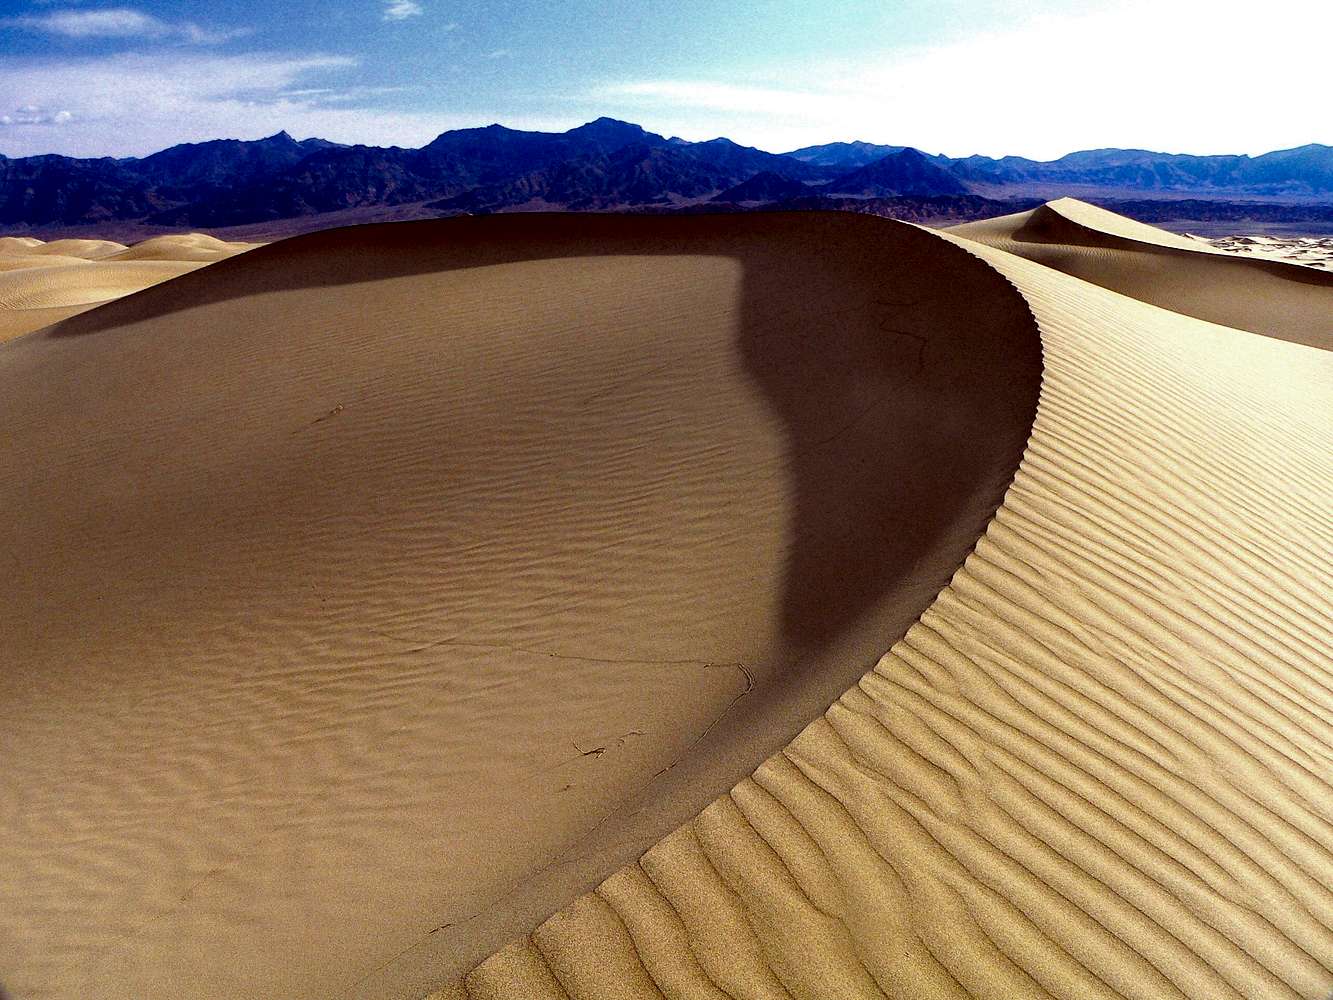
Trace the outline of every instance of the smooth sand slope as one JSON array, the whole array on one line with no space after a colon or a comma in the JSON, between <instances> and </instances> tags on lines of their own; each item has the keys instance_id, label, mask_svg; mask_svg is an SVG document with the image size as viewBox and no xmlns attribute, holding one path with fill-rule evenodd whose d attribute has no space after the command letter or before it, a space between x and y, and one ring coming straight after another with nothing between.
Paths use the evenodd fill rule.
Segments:
<instances>
[{"instance_id":1,"label":"smooth sand slope","mask_svg":"<svg viewBox=\"0 0 1333 1000\"><path fill-rule=\"evenodd\" d=\"M290 240L223 261L0 346L0 508L6 512L6 627L1 631L0 866L7 883L0 927L5 983L19 997L319 997L404 995L465 971L641 853L751 771L843 693L912 625L965 558L1012 480L1035 414L1041 372L1038 335L1026 302L1006 280L959 246L914 227L849 214L729 217L506 216L336 230ZM619 938L589 944L615 967L635 955Z\"/></svg>"},{"instance_id":2,"label":"smooth sand slope","mask_svg":"<svg viewBox=\"0 0 1333 1000\"><path fill-rule=\"evenodd\" d=\"M1172 314L986 246L971 246L1028 298L1041 331L1045 370L1039 409L1024 460L996 518L947 589L884 659L780 753L647 853L433 998L938 998L1325 998L1333 987L1333 579L1333 354ZM393 996L404 978L429 974L406 956L363 996Z\"/></svg>"},{"instance_id":3,"label":"smooth sand slope","mask_svg":"<svg viewBox=\"0 0 1333 1000\"><path fill-rule=\"evenodd\" d=\"M258 244L227 243L203 234L154 237L131 247L105 240L65 239L47 243L33 238L0 237L0 342L76 315L98 304L119 298L253 248Z\"/></svg>"},{"instance_id":4,"label":"smooth sand slope","mask_svg":"<svg viewBox=\"0 0 1333 1000\"><path fill-rule=\"evenodd\" d=\"M1194 239L1161 230L1066 197L1024 213L952 227L949 232L1046 265L1098 285L1183 314L1285 340L1333 350L1333 274L1281 260L1242 257Z\"/></svg>"}]
</instances>

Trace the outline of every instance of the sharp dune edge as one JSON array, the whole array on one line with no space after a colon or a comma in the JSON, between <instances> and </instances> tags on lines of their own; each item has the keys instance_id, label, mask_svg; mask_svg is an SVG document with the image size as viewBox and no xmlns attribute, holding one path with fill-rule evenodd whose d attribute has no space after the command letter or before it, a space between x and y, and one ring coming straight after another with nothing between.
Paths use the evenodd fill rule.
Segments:
<instances>
[{"instance_id":1,"label":"sharp dune edge","mask_svg":"<svg viewBox=\"0 0 1333 1000\"><path fill-rule=\"evenodd\" d=\"M1271 314L1327 316L1328 285L1232 265L1218 254L1164 255L1186 283L1262 273L1268 312L1237 305L1228 328L1166 311L992 247L878 220L795 222L753 215L721 226L715 253L681 249L705 221L631 220L650 243L561 269L578 247L606 247L620 222L597 221L567 245L455 275L440 245L403 266L389 226L370 265L331 233L230 260L0 347L6 471L15 535L13 675L1 681L12 718L0 802L24 804L0 865L22 874L0 934L19 996L257 995L484 998L1046 997L1324 997L1333 986L1333 671L1329 661L1333 355L1302 345L1297 321L1275 330ZM641 578L633 565L596 564L612 583L578 582L586 607L552 609L539 567L469 555L440 525L488 495L502 523L559 516L559 490L515 508L479 467L516 448L522 482L551 443L538 421L571 430L564 395L600 402L639 387L571 440L585 447L625 423L618 445L650 441L670 455L609 487L628 506L605 542L650 523L670 529L667 542L633 541L656 565L641 613L612 597ZM569 675L552 674L551 644L689 646L704 631L729 653L646 674L589 659ZM597 548L585 509L559 525L575 542L535 537L563 577ZM685 523L631 504L689 469L685 493L710 497ZM450 647L496 594L511 595L488 646ZM903 532L929 531L930 553L907 553L865 530L888 513ZM554 769L507 801L471 786L519 774L541 757ZM906 490L926 457L947 468L897 509L883 477ZM50 377L93 379L73 418ZM442 316L463 316L446 363L428 333ZM499 414L554 379L556 389L487 438ZM114 415L129 403L145 440L127 455ZM775 751L904 630L887 655L781 750ZM919 508L968 483L970 497L923 523ZM453 504L437 488L471 467L467 497ZM15 476L40 453L56 488ZM466 694L456 713L427 694L440 684ZM640 364L665 331L679 352ZM621 337L594 365L560 365ZM773 652L796 635L809 652L793 661ZM741 685L719 660L759 666ZM1123 280L1123 260L1108 261L1100 285ZM432 435L466 454L422 450ZM535 628L542 653L516 649ZM336 321L359 309L355 334Z\"/></svg>"}]
</instances>

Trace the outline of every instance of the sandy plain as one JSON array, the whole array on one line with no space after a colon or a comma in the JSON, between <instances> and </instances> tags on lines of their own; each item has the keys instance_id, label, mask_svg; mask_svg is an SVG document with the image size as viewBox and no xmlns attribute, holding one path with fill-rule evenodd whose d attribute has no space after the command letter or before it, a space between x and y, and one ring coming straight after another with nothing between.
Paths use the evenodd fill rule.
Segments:
<instances>
[{"instance_id":1,"label":"sandy plain","mask_svg":"<svg viewBox=\"0 0 1333 1000\"><path fill-rule=\"evenodd\" d=\"M1333 579L1333 354L1333 275L1222 252L1063 199L1029 215L936 233L875 218L810 214L680 218L521 216L358 227L295 238L215 263L0 345L0 487L12 560L4 659L0 858L15 902L0 915L1 976L16 996L551 997L1324 997L1333 986ZM96 246L97 262L51 266L50 274L159 262Z\"/></svg>"}]
</instances>

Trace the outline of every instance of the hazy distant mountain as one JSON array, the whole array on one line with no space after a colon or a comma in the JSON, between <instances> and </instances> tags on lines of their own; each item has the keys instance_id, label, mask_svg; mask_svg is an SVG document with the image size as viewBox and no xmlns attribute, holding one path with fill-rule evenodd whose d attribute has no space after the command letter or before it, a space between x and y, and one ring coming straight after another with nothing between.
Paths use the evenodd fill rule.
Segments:
<instances>
[{"instance_id":1,"label":"hazy distant mountain","mask_svg":"<svg viewBox=\"0 0 1333 1000\"><path fill-rule=\"evenodd\" d=\"M827 179L836 173L819 166L798 161L786 155L769 153L752 147L743 146L723 137L711 140L689 144L688 150L700 158L729 170L740 179L761 171L770 171L796 179Z\"/></svg>"},{"instance_id":2,"label":"hazy distant mountain","mask_svg":"<svg viewBox=\"0 0 1333 1000\"><path fill-rule=\"evenodd\" d=\"M889 154L905 150L906 146L882 145L859 141L837 142L806 147L789 152L785 155L804 162L848 170L868 164Z\"/></svg>"},{"instance_id":3,"label":"hazy distant mountain","mask_svg":"<svg viewBox=\"0 0 1333 1000\"><path fill-rule=\"evenodd\" d=\"M611 152L578 157L503 183L486 186L432 204L443 211L494 211L535 201L574 210L671 204L708 197L752 174L756 165L779 159L770 154L716 141L686 145L633 144Z\"/></svg>"},{"instance_id":4,"label":"hazy distant mountain","mask_svg":"<svg viewBox=\"0 0 1333 1000\"><path fill-rule=\"evenodd\" d=\"M171 190L186 192L197 186L219 187L247 183L297 163L313 152L328 148L337 148L337 144L315 138L298 141L284 131L270 137L253 141L226 139L177 145L141 159L122 161L131 172L146 182Z\"/></svg>"},{"instance_id":5,"label":"hazy distant mountain","mask_svg":"<svg viewBox=\"0 0 1333 1000\"><path fill-rule=\"evenodd\" d=\"M992 199L1009 200L1074 192L1106 198L1277 198L1308 203L1333 198L1333 146L1310 145L1253 157L1243 155L1195 156L1115 149L1081 151L1045 163L1019 157L932 157L909 147L855 142L831 143L777 155L719 138L700 143L660 136L631 123L602 118L561 133L520 131L499 125L445 132L421 149L342 145L315 138L298 141L285 132L255 141L225 139L178 145L143 158L85 159L52 155L0 160L0 224L10 229L142 222L172 226L215 227L292 218L333 211L408 204L437 206L440 211L496 211L528 205L574 209L666 209L716 200L716 204L769 204L821 195L867 199L963 197L970 192Z\"/></svg>"},{"instance_id":6,"label":"hazy distant mountain","mask_svg":"<svg viewBox=\"0 0 1333 1000\"><path fill-rule=\"evenodd\" d=\"M949 169L933 162L917 150L908 148L889 154L836 178L827 184L824 190L830 194L872 197L958 195L970 193L969 188Z\"/></svg>"},{"instance_id":7,"label":"hazy distant mountain","mask_svg":"<svg viewBox=\"0 0 1333 1000\"><path fill-rule=\"evenodd\" d=\"M1205 195L1314 197L1333 193L1333 147L1313 144L1294 149L1271 152L1260 156L1163 154L1144 150L1103 149L1076 152L1052 161L1035 161L1019 157L992 158L975 156L949 161L953 171L964 180L1001 187L1024 185L1073 185L1113 189L1123 192L1163 191Z\"/></svg>"},{"instance_id":8,"label":"hazy distant mountain","mask_svg":"<svg viewBox=\"0 0 1333 1000\"><path fill-rule=\"evenodd\" d=\"M0 158L0 226L60 224L141 218L160 208L163 202L150 184L139 177L122 162L110 158L78 159L54 155L45 155L14 159Z\"/></svg>"},{"instance_id":9,"label":"hazy distant mountain","mask_svg":"<svg viewBox=\"0 0 1333 1000\"><path fill-rule=\"evenodd\" d=\"M801 182L771 171L763 171L713 197L714 202L738 204L781 202L810 195L813 189Z\"/></svg>"}]
</instances>

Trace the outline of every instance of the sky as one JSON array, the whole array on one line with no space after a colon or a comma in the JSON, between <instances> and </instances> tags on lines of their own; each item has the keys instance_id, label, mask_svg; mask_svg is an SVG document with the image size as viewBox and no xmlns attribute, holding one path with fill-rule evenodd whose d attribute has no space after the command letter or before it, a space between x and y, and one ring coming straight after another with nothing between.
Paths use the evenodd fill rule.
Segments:
<instances>
[{"instance_id":1,"label":"sky","mask_svg":"<svg viewBox=\"0 0 1333 1000\"><path fill-rule=\"evenodd\" d=\"M1257 153L1315 142L1333 144L1333 114L1328 114L1327 46L1333 35L1333 0L748 0L516 0L489 3L433 0L0 0L0 154L142 155L176 143L224 137L255 139L285 129L296 137L418 147L446 129L501 123L520 129L563 130L605 114L694 141L720 136L776 152L817 143L853 139L915 146L931 153L1054 158L1077 149L1123 147L1194 153Z\"/></svg>"}]
</instances>

